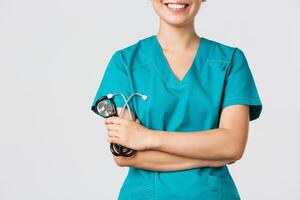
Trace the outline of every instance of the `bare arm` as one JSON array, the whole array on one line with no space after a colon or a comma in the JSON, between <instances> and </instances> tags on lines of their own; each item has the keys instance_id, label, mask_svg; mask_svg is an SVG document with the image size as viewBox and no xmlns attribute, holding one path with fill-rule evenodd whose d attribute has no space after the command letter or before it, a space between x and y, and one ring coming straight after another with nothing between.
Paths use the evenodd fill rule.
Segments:
<instances>
[{"instance_id":1,"label":"bare arm","mask_svg":"<svg viewBox=\"0 0 300 200\"><path fill-rule=\"evenodd\" d=\"M142 151L137 151L135 155L131 157L115 157L115 160L118 165L122 167L127 166L132 166L138 168L155 171L175 171L209 166L216 167L222 166L226 164L231 164L235 162L234 160L206 160L196 159L180 156L175 155L155 150L144 150Z\"/></svg>"},{"instance_id":2,"label":"bare arm","mask_svg":"<svg viewBox=\"0 0 300 200\"><path fill-rule=\"evenodd\" d=\"M245 148L247 140L249 123L249 106L245 105L234 105L224 108L222 111L219 128L202 131L190 132L185 133L181 132L172 132L151 130L153 139L153 143L150 149L158 150L177 155L200 159L223 160L223 159L228 160L238 160L241 158Z\"/></svg>"},{"instance_id":3,"label":"bare arm","mask_svg":"<svg viewBox=\"0 0 300 200\"><path fill-rule=\"evenodd\" d=\"M199 167L212 166L216 167L225 165L226 164L231 164L235 162L233 159L213 160L198 159L181 156L176 155L161 151L157 150L145 150L141 151L137 151L132 157L113 156L115 161L117 165L122 167L127 166L132 166L138 168L149 170L158 171L175 171L195 168ZM129 111L126 109L122 118L130 119L129 115ZM136 120L136 116L132 112L133 119ZM122 108L117 108L119 114L121 109Z\"/></svg>"}]
</instances>

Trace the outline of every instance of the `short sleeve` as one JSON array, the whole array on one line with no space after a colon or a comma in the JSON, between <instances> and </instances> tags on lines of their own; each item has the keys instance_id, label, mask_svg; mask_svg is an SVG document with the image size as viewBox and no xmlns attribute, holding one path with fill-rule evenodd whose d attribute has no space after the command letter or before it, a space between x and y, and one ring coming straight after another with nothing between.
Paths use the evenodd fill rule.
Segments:
<instances>
[{"instance_id":1,"label":"short sleeve","mask_svg":"<svg viewBox=\"0 0 300 200\"><path fill-rule=\"evenodd\" d=\"M249 67L248 63L244 54L239 48L236 48L234 53L230 67L225 83L224 93L222 101L222 109L226 107L231 105L238 104L249 105L250 111L249 113L250 121L257 119L260 115L262 110L262 104L252 73Z\"/></svg>"},{"instance_id":2,"label":"short sleeve","mask_svg":"<svg viewBox=\"0 0 300 200\"><path fill-rule=\"evenodd\" d=\"M128 75L126 69L126 67L121 55L120 51L116 51L111 57L102 77L102 79L100 83L97 91L91 106L91 110L95 112L93 108L94 108L95 104L99 98L108 94L120 93L124 95L126 99L129 97L130 91ZM125 104L125 100L123 99L121 95L114 95L113 99L115 103L116 107L121 107ZM131 109L130 101L129 105Z\"/></svg>"}]
</instances>

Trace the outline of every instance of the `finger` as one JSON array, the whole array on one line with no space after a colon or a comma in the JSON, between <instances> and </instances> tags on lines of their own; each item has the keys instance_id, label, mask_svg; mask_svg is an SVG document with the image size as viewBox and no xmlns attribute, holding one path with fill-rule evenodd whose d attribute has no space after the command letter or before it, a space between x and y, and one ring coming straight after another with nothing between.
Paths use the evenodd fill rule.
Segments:
<instances>
[{"instance_id":1,"label":"finger","mask_svg":"<svg viewBox=\"0 0 300 200\"><path fill-rule=\"evenodd\" d=\"M115 137L108 137L107 140L109 143L114 143L119 144L119 139Z\"/></svg>"},{"instance_id":2,"label":"finger","mask_svg":"<svg viewBox=\"0 0 300 200\"><path fill-rule=\"evenodd\" d=\"M109 123L120 124L120 125L125 123L123 122L127 120L120 117L118 117L112 116L114 117L110 117L105 120L105 124L111 124Z\"/></svg>"},{"instance_id":3,"label":"finger","mask_svg":"<svg viewBox=\"0 0 300 200\"><path fill-rule=\"evenodd\" d=\"M107 133L109 137L119 137L119 132L113 131L108 131Z\"/></svg>"},{"instance_id":4,"label":"finger","mask_svg":"<svg viewBox=\"0 0 300 200\"><path fill-rule=\"evenodd\" d=\"M120 127L120 125L115 124L111 123L113 124L107 124L106 127L108 131L118 131Z\"/></svg>"}]
</instances>

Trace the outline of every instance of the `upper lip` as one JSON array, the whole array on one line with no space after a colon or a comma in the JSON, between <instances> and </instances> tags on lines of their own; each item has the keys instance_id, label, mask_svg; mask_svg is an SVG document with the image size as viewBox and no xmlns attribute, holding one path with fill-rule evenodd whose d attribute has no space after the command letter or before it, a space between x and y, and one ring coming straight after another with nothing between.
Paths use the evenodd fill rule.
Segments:
<instances>
[{"instance_id":1,"label":"upper lip","mask_svg":"<svg viewBox=\"0 0 300 200\"><path fill-rule=\"evenodd\" d=\"M164 4L172 4L185 5L189 5L189 3L177 1L163 1Z\"/></svg>"}]
</instances>

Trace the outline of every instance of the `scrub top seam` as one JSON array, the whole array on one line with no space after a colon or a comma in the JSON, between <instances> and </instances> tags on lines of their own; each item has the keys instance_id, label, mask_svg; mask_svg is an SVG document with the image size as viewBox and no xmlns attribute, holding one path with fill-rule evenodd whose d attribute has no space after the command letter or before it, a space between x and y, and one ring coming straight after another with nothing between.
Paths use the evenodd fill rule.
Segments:
<instances>
[{"instance_id":1,"label":"scrub top seam","mask_svg":"<svg viewBox=\"0 0 300 200\"><path fill-rule=\"evenodd\" d=\"M132 65L131 69L134 69L132 70L144 67L148 67L144 65L146 65L154 61L153 60L151 57L149 60L141 64L137 65Z\"/></svg>"},{"instance_id":2,"label":"scrub top seam","mask_svg":"<svg viewBox=\"0 0 300 200\"><path fill-rule=\"evenodd\" d=\"M125 62L123 58L123 56L121 50L117 50L116 53L117 54L119 54L120 58L121 61L123 65L127 67L128 66ZM128 77L128 74L125 67L124 68L123 70L117 63L116 65L118 69L119 70L123 73L127 75Z\"/></svg>"},{"instance_id":3,"label":"scrub top seam","mask_svg":"<svg viewBox=\"0 0 300 200\"><path fill-rule=\"evenodd\" d=\"M216 63L229 64L230 64L230 61L224 61L220 60L208 59L207 61L208 63L212 62Z\"/></svg>"}]
</instances>

